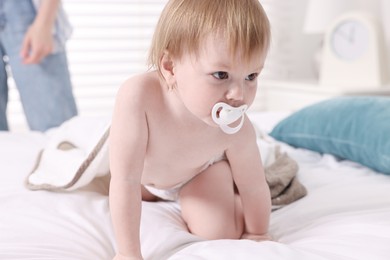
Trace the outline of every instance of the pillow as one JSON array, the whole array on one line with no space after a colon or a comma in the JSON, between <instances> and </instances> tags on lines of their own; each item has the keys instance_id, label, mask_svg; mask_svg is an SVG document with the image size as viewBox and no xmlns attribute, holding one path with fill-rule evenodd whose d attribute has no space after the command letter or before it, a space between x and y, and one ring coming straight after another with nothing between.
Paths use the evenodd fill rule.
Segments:
<instances>
[{"instance_id":1,"label":"pillow","mask_svg":"<svg viewBox=\"0 0 390 260\"><path fill-rule=\"evenodd\" d=\"M278 123L269 134L274 138L278 140L294 146L308 149L322 153L328 153L346 159L357 162L385 174L390 175L390 97L358 96L353 97L342 97L330 99L307 107L300 110Z\"/></svg>"}]
</instances>

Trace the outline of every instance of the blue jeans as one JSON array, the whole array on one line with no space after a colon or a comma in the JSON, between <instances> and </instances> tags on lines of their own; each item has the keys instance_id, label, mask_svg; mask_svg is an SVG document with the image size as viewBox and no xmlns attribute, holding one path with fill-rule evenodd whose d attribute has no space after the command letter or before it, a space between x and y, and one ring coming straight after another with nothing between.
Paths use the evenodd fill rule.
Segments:
<instances>
[{"instance_id":1,"label":"blue jeans","mask_svg":"<svg viewBox=\"0 0 390 260\"><path fill-rule=\"evenodd\" d=\"M65 48L61 48L54 53L46 57L38 64L24 65L19 54L24 36L28 28L35 18L36 13L31 0L0 0L0 56L2 59L0 61L0 130L8 130L6 114L6 110L8 98L8 89L6 67L7 63L11 69L20 97L25 115L29 126L31 130L44 131L48 129L59 125L77 114L77 110L73 94L72 89Z\"/></svg>"}]
</instances>

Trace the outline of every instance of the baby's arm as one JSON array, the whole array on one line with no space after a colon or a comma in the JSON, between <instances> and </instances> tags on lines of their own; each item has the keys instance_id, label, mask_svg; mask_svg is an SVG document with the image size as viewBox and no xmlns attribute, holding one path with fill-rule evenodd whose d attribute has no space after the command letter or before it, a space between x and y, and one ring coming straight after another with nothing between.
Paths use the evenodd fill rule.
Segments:
<instances>
[{"instance_id":1,"label":"baby's arm","mask_svg":"<svg viewBox=\"0 0 390 260\"><path fill-rule=\"evenodd\" d=\"M267 184L259 150L257 145L255 132L253 126L247 118L244 126L237 135L237 139L234 143L233 147L229 148L226 153L233 172L233 177L238 189L241 199L243 207L245 224L245 230L243 238L247 238L255 240L265 240L269 237L268 232L269 222L271 210L271 198L269 188Z\"/></svg>"},{"instance_id":2,"label":"baby's arm","mask_svg":"<svg viewBox=\"0 0 390 260\"><path fill-rule=\"evenodd\" d=\"M148 136L147 126L145 112L143 105L143 100L137 90L139 88L133 85L136 80L133 80L131 84L127 82L120 89L117 96L110 132L110 163L111 177L109 198L112 220L118 248L115 259L142 259L139 234L141 209L141 179Z\"/></svg>"}]
</instances>

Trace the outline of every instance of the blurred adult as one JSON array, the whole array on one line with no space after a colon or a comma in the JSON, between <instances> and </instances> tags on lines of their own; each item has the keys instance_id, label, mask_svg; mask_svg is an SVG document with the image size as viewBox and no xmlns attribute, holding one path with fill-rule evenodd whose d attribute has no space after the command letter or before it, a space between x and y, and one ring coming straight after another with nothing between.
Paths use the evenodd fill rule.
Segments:
<instances>
[{"instance_id":1,"label":"blurred adult","mask_svg":"<svg viewBox=\"0 0 390 260\"><path fill-rule=\"evenodd\" d=\"M7 119L8 87L8 78L12 75L17 87L29 128L38 131L44 131L58 125L77 114L77 109L73 93L65 48L66 40L70 37L72 29L64 11L60 0L0 0L0 54L1 58L0 63L0 130L9 130Z\"/></svg>"}]
</instances>

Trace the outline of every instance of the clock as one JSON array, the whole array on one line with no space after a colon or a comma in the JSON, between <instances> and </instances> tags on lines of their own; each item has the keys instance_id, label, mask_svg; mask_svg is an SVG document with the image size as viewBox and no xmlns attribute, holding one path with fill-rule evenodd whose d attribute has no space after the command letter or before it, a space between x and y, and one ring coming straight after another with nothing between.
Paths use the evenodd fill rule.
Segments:
<instances>
[{"instance_id":1,"label":"clock","mask_svg":"<svg viewBox=\"0 0 390 260\"><path fill-rule=\"evenodd\" d=\"M370 38L369 31L366 26L358 21L354 20L347 20L337 25L334 30L330 36L330 44L333 51L340 59L353 62L351 61L357 60L360 58L368 51L369 39Z\"/></svg>"},{"instance_id":2,"label":"clock","mask_svg":"<svg viewBox=\"0 0 390 260\"><path fill-rule=\"evenodd\" d=\"M384 41L381 28L375 18L363 12L351 12L343 15L336 19L329 27L325 35L322 56L320 74L320 84L326 86L342 87L349 89L370 88L383 86L385 82L385 58Z\"/></svg>"}]
</instances>

